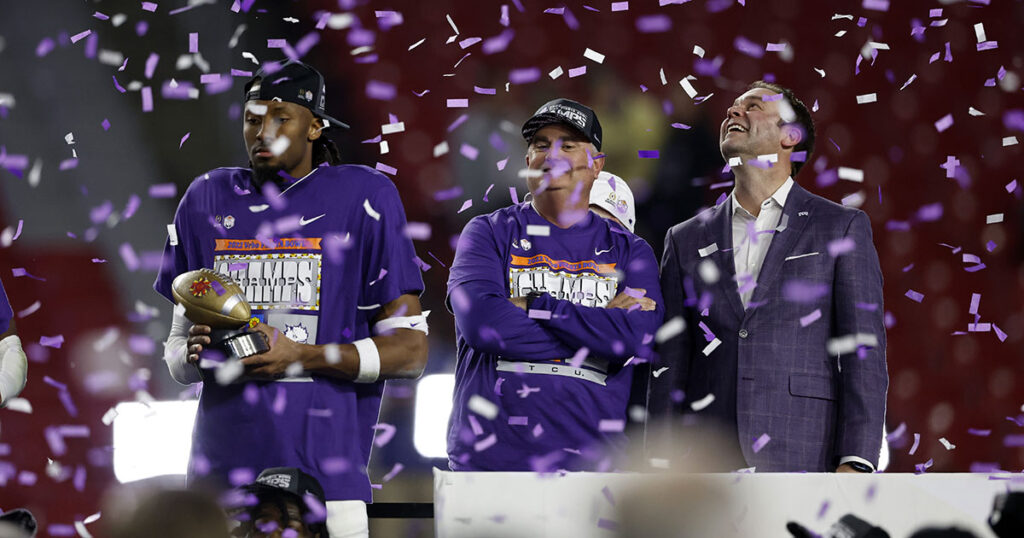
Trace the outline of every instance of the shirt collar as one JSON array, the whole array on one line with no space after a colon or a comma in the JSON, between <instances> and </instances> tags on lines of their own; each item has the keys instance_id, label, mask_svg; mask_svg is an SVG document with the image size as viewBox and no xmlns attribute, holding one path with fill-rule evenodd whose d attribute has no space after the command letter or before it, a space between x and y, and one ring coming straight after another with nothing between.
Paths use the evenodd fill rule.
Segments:
<instances>
[{"instance_id":1,"label":"shirt collar","mask_svg":"<svg viewBox=\"0 0 1024 538\"><path fill-rule=\"evenodd\" d=\"M795 182L792 177L788 177L787 179L770 197L780 208L784 208L789 195ZM734 214L741 211L745 214L750 215L735 199L735 187L728 197L732 207L732 213Z\"/></svg>"}]
</instances>

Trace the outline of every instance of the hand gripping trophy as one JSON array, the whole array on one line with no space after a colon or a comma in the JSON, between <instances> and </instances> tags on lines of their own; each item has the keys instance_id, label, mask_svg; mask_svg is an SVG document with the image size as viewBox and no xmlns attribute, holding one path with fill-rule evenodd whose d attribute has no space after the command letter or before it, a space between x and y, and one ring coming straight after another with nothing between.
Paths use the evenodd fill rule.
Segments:
<instances>
[{"instance_id":1,"label":"hand gripping trophy","mask_svg":"<svg viewBox=\"0 0 1024 538\"><path fill-rule=\"evenodd\" d=\"M263 333L251 330L259 321L251 315L251 309L240 286L231 277L205 268L183 273L175 278L172 284L172 292L175 299L185 310L185 315L193 324L210 326L210 347L221 351L226 357L239 359L269 351L269 345Z\"/></svg>"}]
</instances>

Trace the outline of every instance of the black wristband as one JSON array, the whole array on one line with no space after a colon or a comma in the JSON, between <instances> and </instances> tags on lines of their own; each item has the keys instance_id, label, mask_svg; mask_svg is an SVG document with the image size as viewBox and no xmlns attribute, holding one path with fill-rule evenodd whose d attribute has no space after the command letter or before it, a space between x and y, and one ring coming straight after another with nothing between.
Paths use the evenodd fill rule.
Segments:
<instances>
[{"instance_id":1,"label":"black wristband","mask_svg":"<svg viewBox=\"0 0 1024 538\"><path fill-rule=\"evenodd\" d=\"M535 299L540 298L544 292L538 291L533 291L526 295L526 311L529 312Z\"/></svg>"}]
</instances>

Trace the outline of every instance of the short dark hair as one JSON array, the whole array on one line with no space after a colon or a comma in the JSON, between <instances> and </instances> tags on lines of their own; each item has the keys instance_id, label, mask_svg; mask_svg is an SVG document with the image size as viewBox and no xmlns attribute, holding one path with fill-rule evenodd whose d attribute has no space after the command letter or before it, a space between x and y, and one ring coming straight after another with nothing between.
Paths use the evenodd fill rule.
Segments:
<instances>
[{"instance_id":1,"label":"short dark hair","mask_svg":"<svg viewBox=\"0 0 1024 538\"><path fill-rule=\"evenodd\" d=\"M813 153L815 140L815 128L813 119L807 106L797 98L791 89L774 83L759 80L749 84L747 91L760 88L782 94L792 107L796 117L792 123L798 123L803 131L803 138L800 143L795 146L794 151L806 151L805 161L791 161L791 176L795 179L799 171L805 163L809 161Z\"/></svg>"}]
</instances>

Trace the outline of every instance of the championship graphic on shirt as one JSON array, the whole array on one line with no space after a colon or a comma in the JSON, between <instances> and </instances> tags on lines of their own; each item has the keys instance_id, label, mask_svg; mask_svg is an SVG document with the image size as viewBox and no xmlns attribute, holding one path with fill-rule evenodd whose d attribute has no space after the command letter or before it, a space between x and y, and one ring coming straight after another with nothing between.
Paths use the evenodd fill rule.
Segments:
<instances>
[{"instance_id":1,"label":"championship graphic on shirt","mask_svg":"<svg viewBox=\"0 0 1024 538\"><path fill-rule=\"evenodd\" d=\"M547 293L556 299L565 300L582 306L603 308L617 295L618 279L614 263L600 264L592 260L578 261L556 260L542 253L528 257L512 255L509 267L509 285L510 297L523 297L535 291ZM558 375L579 378L604 386L608 372L608 361L590 357L577 366L570 364L571 358L532 362L497 360L497 370L534 374Z\"/></svg>"},{"instance_id":2,"label":"championship graphic on shirt","mask_svg":"<svg viewBox=\"0 0 1024 538\"><path fill-rule=\"evenodd\" d=\"M316 343L320 303L321 275L321 238L278 238L274 239L216 239L213 270L231 276L241 287L253 311L253 315L265 323L282 331L287 338L300 343Z\"/></svg>"}]
</instances>

